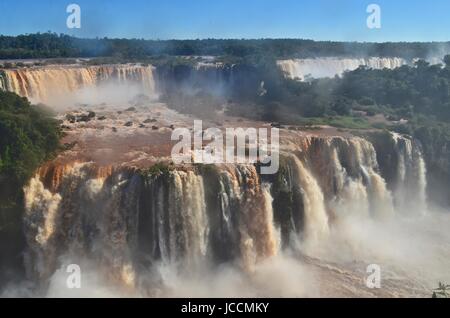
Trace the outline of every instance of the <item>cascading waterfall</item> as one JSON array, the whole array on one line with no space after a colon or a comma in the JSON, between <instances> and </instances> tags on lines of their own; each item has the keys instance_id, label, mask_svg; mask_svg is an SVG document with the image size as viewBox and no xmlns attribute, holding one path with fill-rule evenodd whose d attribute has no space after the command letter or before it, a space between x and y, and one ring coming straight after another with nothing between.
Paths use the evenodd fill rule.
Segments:
<instances>
[{"instance_id":1,"label":"cascading waterfall","mask_svg":"<svg viewBox=\"0 0 450 318\"><path fill-rule=\"evenodd\" d=\"M241 259L245 268L251 270L259 260L276 255L277 252L278 242L276 231L273 224L273 214L270 195L267 191L266 185L261 185L260 179L254 166L249 166L241 165L236 167L227 167L228 171L227 177L229 178L227 182L232 185L232 188L235 192L233 196L237 199L236 205L238 209L233 212L239 211L237 218L240 240L240 253Z\"/></svg>"},{"instance_id":2,"label":"cascading waterfall","mask_svg":"<svg viewBox=\"0 0 450 318\"><path fill-rule=\"evenodd\" d=\"M168 215L165 220L168 224L165 225L169 230L168 236L169 242L161 244L169 247L171 261L182 259L186 260L190 262L194 262L200 258L206 256L208 244L208 233L209 231L206 212L205 198L202 177L195 174L191 171L186 172L182 171L175 171L171 173L170 184L167 194L169 198L168 205Z\"/></svg>"},{"instance_id":3,"label":"cascading waterfall","mask_svg":"<svg viewBox=\"0 0 450 318\"><path fill-rule=\"evenodd\" d=\"M387 217L393 214L394 211L392 198L391 194L388 190L385 182L378 172L378 166L375 149L368 141L359 139L357 142L351 139L351 152L356 154L355 159L356 159L355 166L359 168L362 176L362 181L366 184L366 188L368 188L370 204L372 210L372 214L377 217Z\"/></svg>"},{"instance_id":4,"label":"cascading waterfall","mask_svg":"<svg viewBox=\"0 0 450 318\"><path fill-rule=\"evenodd\" d=\"M33 259L28 260L29 272L32 273L31 277L38 280L45 278L52 274L52 270L48 267L55 267L54 263L50 264L47 262L53 261L56 256L56 252L54 244L50 241L58 229L56 221L58 214L58 210L62 197L58 194L54 194L47 190L39 178L37 177L30 180L29 184L25 189L26 214L25 218L26 230L30 251L34 252Z\"/></svg>"},{"instance_id":5,"label":"cascading waterfall","mask_svg":"<svg viewBox=\"0 0 450 318\"><path fill-rule=\"evenodd\" d=\"M56 66L14 69L4 69L0 75L0 89L10 91L27 98L34 102L47 102L56 96L64 96L82 89L87 88L94 87L104 83L126 84L130 83L135 84L142 88L142 92L155 93L155 83L153 73L154 69L152 66L130 65L103 65L101 66Z\"/></svg>"},{"instance_id":6,"label":"cascading waterfall","mask_svg":"<svg viewBox=\"0 0 450 318\"><path fill-rule=\"evenodd\" d=\"M77 164L60 169L45 168L26 186L26 229L29 246L27 255L30 277L46 278L55 270L59 255L68 251L90 257L112 270L113 278L132 288L135 281L135 257L141 257L141 262L150 264L160 261L167 263L178 263L190 268L213 256L217 252L210 249L210 231L217 230L209 219L203 176L192 170L175 170L161 174L147 176L137 171L115 171L108 169L106 174L89 163ZM221 182L227 188L220 199L224 214L218 217L228 218L227 230L233 232L234 245L228 248L235 248L244 268L250 271L257 260L276 255L278 241L273 221L270 191L266 185L261 185L255 166L225 167L221 172ZM226 205L234 201L232 209Z\"/></svg>"},{"instance_id":7,"label":"cascading waterfall","mask_svg":"<svg viewBox=\"0 0 450 318\"><path fill-rule=\"evenodd\" d=\"M305 167L303 163L295 156L291 156L290 161L295 172L295 177L298 181L301 191L303 199L303 211L304 229L303 227L304 239L309 243L314 243L326 238L329 232L328 223L328 217L326 211L324 197L322 191L317 182L310 172ZM301 213L299 210L297 213Z\"/></svg>"},{"instance_id":8,"label":"cascading waterfall","mask_svg":"<svg viewBox=\"0 0 450 318\"><path fill-rule=\"evenodd\" d=\"M365 58L348 58L326 57L324 58L315 58L301 59L283 60L277 61L278 65L287 76L292 79L298 79L302 81L308 76L315 78L341 76L346 71L352 71L361 66L365 66L369 68L378 69L392 69L400 67L403 65L408 64L406 60L394 57L390 58L373 57Z\"/></svg>"},{"instance_id":9,"label":"cascading waterfall","mask_svg":"<svg viewBox=\"0 0 450 318\"><path fill-rule=\"evenodd\" d=\"M402 207L403 201L398 200L398 186L408 184L409 200L425 201L426 171L420 148L407 138L394 135L396 155L397 177L394 184L387 184L377 161L377 153L372 143L360 137L306 137L296 146L295 151L281 152L280 171L274 176L259 175L257 166L251 165L184 166L145 171L132 168L97 167L94 163L75 163L68 165L49 164L41 169L25 189L26 212L25 223L28 245L27 260L29 276L44 283L57 268L60 255L81 255L97 262L101 268L107 268L110 280L132 289L142 287L140 274L158 264L173 264L186 271L205 263L235 263L248 272L252 272L258 263L268 258L276 257L282 247L290 246L293 240L300 240L305 253L313 252L315 244L328 239L333 223L349 214L364 218L391 218Z\"/></svg>"},{"instance_id":10,"label":"cascading waterfall","mask_svg":"<svg viewBox=\"0 0 450 318\"><path fill-rule=\"evenodd\" d=\"M2 70L0 70L0 90L6 91L7 90L7 86L6 75L4 71Z\"/></svg>"},{"instance_id":11,"label":"cascading waterfall","mask_svg":"<svg viewBox=\"0 0 450 318\"><path fill-rule=\"evenodd\" d=\"M104 173L103 169L95 169L88 163L77 163L58 169L41 169L40 174L33 178L25 191L26 210L25 223L25 230L29 247L26 257L27 272L30 277L37 278L47 278L57 269L58 258L65 253L78 254L95 259L101 264L112 270L107 273L114 274L113 278L126 286L133 287L134 283L131 258L132 251L136 249L137 218L133 215L128 215L127 211L137 209L140 180L129 171L111 174ZM56 194L46 189L52 189Z\"/></svg>"},{"instance_id":12,"label":"cascading waterfall","mask_svg":"<svg viewBox=\"0 0 450 318\"><path fill-rule=\"evenodd\" d=\"M396 196L395 197L400 208L405 211L415 211L419 214L425 214L427 209L426 196L426 189L427 185L426 176L426 167L420 146L412 140L395 133L393 133L392 136L394 140L396 153L398 154L398 158L397 181L395 187Z\"/></svg>"},{"instance_id":13,"label":"cascading waterfall","mask_svg":"<svg viewBox=\"0 0 450 318\"><path fill-rule=\"evenodd\" d=\"M328 138L320 138L312 137L307 143L309 148L307 159L316 175L320 177L319 182L326 195L329 209L334 214L350 213L347 205L350 201L352 206L351 212L364 217L372 216L382 218L393 215L394 211L392 196L383 177L381 176L377 161L377 155L375 149L371 143L364 139L355 137L351 138L342 138L338 137Z\"/></svg>"}]
</instances>

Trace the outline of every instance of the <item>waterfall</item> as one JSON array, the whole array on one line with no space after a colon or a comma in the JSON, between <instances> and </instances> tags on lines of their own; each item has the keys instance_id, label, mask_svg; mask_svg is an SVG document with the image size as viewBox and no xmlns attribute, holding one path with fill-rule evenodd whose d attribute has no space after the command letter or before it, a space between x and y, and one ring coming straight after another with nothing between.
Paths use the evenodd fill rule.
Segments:
<instances>
[{"instance_id":1,"label":"waterfall","mask_svg":"<svg viewBox=\"0 0 450 318\"><path fill-rule=\"evenodd\" d=\"M51 241L55 233L58 229L58 224L57 220L59 207L62 197L58 194L54 194L45 188L38 175L30 180L29 184L24 190L26 207L25 224L25 232L27 236L28 245L31 251L35 253L33 259L26 259L27 267L31 277L39 280L47 277L52 274L56 255L55 244Z\"/></svg>"},{"instance_id":2,"label":"waterfall","mask_svg":"<svg viewBox=\"0 0 450 318\"><path fill-rule=\"evenodd\" d=\"M4 71L2 70L0 70L0 90L6 91L7 90L7 86L6 75Z\"/></svg>"},{"instance_id":3,"label":"waterfall","mask_svg":"<svg viewBox=\"0 0 450 318\"><path fill-rule=\"evenodd\" d=\"M131 262L131 252L136 248L137 216L128 212L137 210L138 197L140 186L140 180L126 171L101 177L102 169L97 170L91 163L75 163L61 168L40 169L38 176L32 179L25 189L25 204L26 211L24 223L29 248L26 254L26 259L28 276L34 278L39 277L43 283L57 268L59 257L67 253L78 254L95 259L107 269L106 273L113 279L125 285L133 285L133 276Z\"/></svg>"},{"instance_id":4,"label":"waterfall","mask_svg":"<svg viewBox=\"0 0 450 318\"><path fill-rule=\"evenodd\" d=\"M292 162L294 166L296 177L298 180L303 196L304 208L303 206L304 214L304 239L309 243L314 243L326 238L329 232L328 223L328 218L325 206L325 202L323 193L317 182L310 172L306 169L301 161L296 157L292 155Z\"/></svg>"},{"instance_id":5,"label":"waterfall","mask_svg":"<svg viewBox=\"0 0 450 318\"><path fill-rule=\"evenodd\" d=\"M272 198L267 185L261 184L258 174L254 166L239 165L235 166L222 167L226 169L220 173L221 190L225 190L220 199L221 215L226 226L227 236L236 236L230 226L236 224L238 231L239 242L235 242L239 247L239 252L244 268L250 271L259 260L276 255L279 244L279 240L273 222Z\"/></svg>"},{"instance_id":6,"label":"waterfall","mask_svg":"<svg viewBox=\"0 0 450 318\"><path fill-rule=\"evenodd\" d=\"M207 217L205 195L203 178L192 171L174 171L166 175L150 176L145 179L145 187L141 190L143 205L139 208L140 230L143 235L139 237L140 243L153 261L160 259L166 263L182 261L189 266L197 264L207 256L209 245L209 225Z\"/></svg>"},{"instance_id":7,"label":"waterfall","mask_svg":"<svg viewBox=\"0 0 450 318\"><path fill-rule=\"evenodd\" d=\"M208 245L208 234L209 230L206 213L206 208L203 184L203 180L201 176L196 175L192 172L175 171L171 174L172 178L171 186L169 189L169 224L170 232L169 236L170 240L170 250L174 253L173 258L184 258L185 260L194 261L198 258L206 256Z\"/></svg>"},{"instance_id":8,"label":"waterfall","mask_svg":"<svg viewBox=\"0 0 450 318\"><path fill-rule=\"evenodd\" d=\"M379 57L359 58L348 58L327 57L323 58L294 59L290 60L281 60L277 62L278 65L288 78L295 79L304 80L309 76L316 78L342 76L344 72L356 70L359 66L364 66L375 69L393 69L401 66L407 64L407 61L401 58L383 58Z\"/></svg>"},{"instance_id":9,"label":"waterfall","mask_svg":"<svg viewBox=\"0 0 450 318\"><path fill-rule=\"evenodd\" d=\"M378 171L378 166L376 152L372 144L365 140L359 139L353 139L350 141L351 147L350 153L355 153L355 165L360 171L362 178L362 180L368 189L371 211L374 216L383 218L392 215L394 211L392 196L388 189L385 181Z\"/></svg>"},{"instance_id":10,"label":"waterfall","mask_svg":"<svg viewBox=\"0 0 450 318\"><path fill-rule=\"evenodd\" d=\"M36 234L33 239L39 245L45 246L56 230L57 225L56 223L57 211L62 197L58 194L53 194L49 191L45 189L43 184L37 176L31 179L29 186L26 189L25 194L26 210L29 215L32 215L37 218L38 217L43 219L43 223L34 228Z\"/></svg>"},{"instance_id":11,"label":"waterfall","mask_svg":"<svg viewBox=\"0 0 450 318\"><path fill-rule=\"evenodd\" d=\"M306 159L315 175L319 176L318 182L324 193L329 213L336 217L343 214L356 214L362 217L370 217L383 218L394 215L394 210L392 194L388 189L386 182L382 175L378 166L376 150L370 142L364 139L356 137L348 138L335 137L325 138L313 137L308 139L307 146Z\"/></svg>"},{"instance_id":12,"label":"waterfall","mask_svg":"<svg viewBox=\"0 0 450 318\"><path fill-rule=\"evenodd\" d=\"M137 257L146 264L158 262L181 264L187 268L191 268L212 257L216 251L211 251L210 238L213 231L220 231L210 220L211 216L207 212L207 203L204 178L199 171L188 169L175 170L161 174L146 176L135 170L109 170L106 175L91 163L76 163L62 168L42 168L38 176L32 179L25 189L26 213L25 220L29 248L27 255L31 277L46 277L55 270L59 255L67 252L85 255L110 268L114 279L131 286L134 281L134 269L137 265L132 261ZM219 179L224 191L216 198L219 202L221 217L226 221L225 230L232 238L233 246L238 252L243 268L250 271L259 260L276 255L279 241L273 220L272 200L269 185L260 183L256 168L252 166L221 167Z\"/></svg>"},{"instance_id":13,"label":"waterfall","mask_svg":"<svg viewBox=\"0 0 450 318\"><path fill-rule=\"evenodd\" d=\"M85 88L95 87L101 84L112 83L121 85L128 84L135 84L145 93L151 95L155 94L154 68L151 66L129 65L104 65L100 66L55 66L12 69L3 70L3 77L0 72L0 89L10 91L27 98L34 102L41 102L46 103L59 96L66 96L69 94Z\"/></svg>"},{"instance_id":14,"label":"waterfall","mask_svg":"<svg viewBox=\"0 0 450 318\"><path fill-rule=\"evenodd\" d=\"M120 167L102 167L92 163L75 163L61 165L56 162L43 166L25 188L25 229L28 245L26 255L29 277L44 283L58 267L61 256L86 257L106 270L105 276L111 281L133 289L142 283L142 275L160 263L187 271L206 264L233 263L251 274L260 262L279 255L282 248L298 246L291 244L300 242L304 252L313 253L318 244L329 240L336 222L349 216L365 219L390 219L407 203L419 206L426 203L426 171L420 148L413 140L397 135L388 135L397 155L390 158L390 164L396 168L396 178L387 178L380 167L375 146L366 139L358 137L329 137L307 136L296 139L289 149L282 149L280 156L280 169L276 175L260 175L257 165L187 165L155 170Z\"/></svg>"},{"instance_id":15,"label":"waterfall","mask_svg":"<svg viewBox=\"0 0 450 318\"><path fill-rule=\"evenodd\" d=\"M410 139L393 132L392 137L394 141L395 149L398 159L396 182L395 189L396 194L395 197L400 210L407 211L414 211L420 214L425 214L427 209L426 196L426 189L427 185L426 176L426 167L421 148L417 143Z\"/></svg>"}]
</instances>

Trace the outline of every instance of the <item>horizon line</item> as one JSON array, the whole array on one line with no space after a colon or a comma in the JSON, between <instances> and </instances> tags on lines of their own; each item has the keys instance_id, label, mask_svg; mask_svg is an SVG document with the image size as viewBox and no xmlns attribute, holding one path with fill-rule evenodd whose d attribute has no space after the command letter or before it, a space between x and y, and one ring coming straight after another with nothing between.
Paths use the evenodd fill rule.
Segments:
<instances>
[{"instance_id":1,"label":"horizon line","mask_svg":"<svg viewBox=\"0 0 450 318\"><path fill-rule=\"evenodd\" d=\"M216 38L213 37L209 38L177 38L157 39L153 38L119 37L98 36L94 37L81 37L64 33L59 33L52 31L41 32L39 31L32 33L25 33L14 35L0 33L0 37L14 37L38 35L49 34L59 36L66 36L77 39L84 40L125 40L148 41L158 41L162 42L167 41L205 41L209 40L226 41L274 41L278 40L299 41L303 41L337 43L369 44L450 44L450 40L442 41L386 41L382 42L368 41L349 41L327 40L319 40L307 38L282 37L278 38L274 38L270 37L266 38Z\"/></svg>"}]
</instances>

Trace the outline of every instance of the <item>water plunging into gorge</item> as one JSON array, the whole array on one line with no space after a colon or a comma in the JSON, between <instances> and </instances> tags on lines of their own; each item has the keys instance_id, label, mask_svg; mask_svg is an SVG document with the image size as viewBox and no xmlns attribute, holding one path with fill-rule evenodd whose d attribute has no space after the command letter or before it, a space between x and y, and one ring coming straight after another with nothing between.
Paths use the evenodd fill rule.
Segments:
<instances>
[{"instance_id":1,"label":"water plunging into gorge","mask_svg":"<svg viewBox=\"0 0 450 318\"><path fill-rule=\"evenodd\" d=\"M426 217L428 209L427 196L427 171L421 145L411 138L395 134L384 134L380 137L331 136L290 131L280 137L280 170L274 175L261 175L259 165L189 165L169 166L136 165L133 160L109 165L90 160L67 160L55 160L43 165L25 188L25 206L24 227L27 243L25 260L28 278L45 291L67 259L73 262L88 260L102 278L128 292L155 296L154 286L169 285L174 278L164 270L170 268L184 277L190 277L199 269L217 270L229 266L251 276L255 285L262 284L258 273L281 273L284 265L303 271L284 258L289 251L298 250L307 264L316 262L319 268L334 266L322 263L323 245L332 244L347 220L353 219L387 224L398 217L417 218ZM51 100L56 89L62 95L108 83L137 85L142 92L157 95L157 82L153 67L134 65L83 67L53 67L46 69L5 70L0 78L0 87L39 102ZM357 239L345 237L344 243L355 249L361 244ZM275 270L266 264L272 260L283 263ZM358 230L364 232L365 226L358 223ZM393 61L390 65L400 65L402 61ZM161 295L178 295L175 291Z\"/></svg>"}]
</instances>

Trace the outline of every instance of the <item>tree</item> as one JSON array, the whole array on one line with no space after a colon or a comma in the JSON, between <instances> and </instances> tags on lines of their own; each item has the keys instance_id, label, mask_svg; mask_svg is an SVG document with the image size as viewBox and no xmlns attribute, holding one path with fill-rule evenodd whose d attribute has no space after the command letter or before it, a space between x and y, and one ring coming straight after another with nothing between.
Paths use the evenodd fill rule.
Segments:
<instances>
[{"instance_id":1,"label":"tree","mask_svg":"<svg viewBox=\"0 0 450 318\"><path fill-rule=\"evenodd\" d=\"M447 285L441 282L439 282L439 286L438 288L433 290L433 298L449 298L450 296L450 285Z\"/></svg>"},{"instance_id":2,"label":"tree","mask_svg":"<svg viewBox=\"0 0 450 318\"><path fill-rule=\"evenodd\" d=\"M338 97L333 103L331 109L337 113L339 115L345 116L350 114L350 113L352 109L352 101L349 99L345 97Z\"/></svg>"},{"instance_id":3,"label":"tree","mask_svg":"<svg viewBox=\"0 0 450 318\"><path fill-rule=\"evenodd\" d=\"M450 55L446 55L443 60L446 68L450 68Z\"/></svg>"},{"instance_id":4,"label":"tree","mask_svg":"<svg viewBox=\"0 0 450 318\"><path fill-rule=\"evenodd\" d=\"M20 253L24 243L24 239L22 235L23 193L23 187L41 163L46 160L58 149L60 133L57 122L39 107L30 105L29 101L13 93L0 91L0 284L2 286L3 274L11 273L8 269L21 267Z\"/></svg>"}]
</instances>

